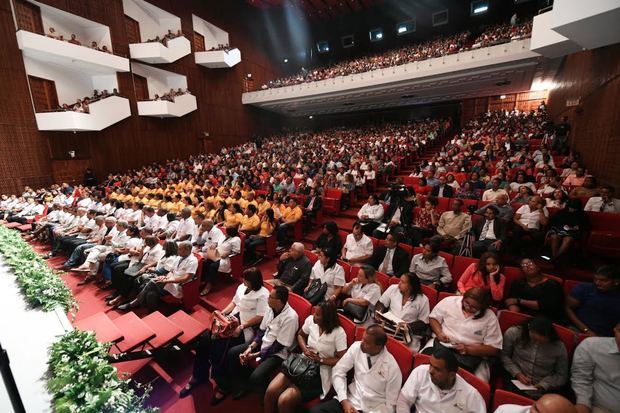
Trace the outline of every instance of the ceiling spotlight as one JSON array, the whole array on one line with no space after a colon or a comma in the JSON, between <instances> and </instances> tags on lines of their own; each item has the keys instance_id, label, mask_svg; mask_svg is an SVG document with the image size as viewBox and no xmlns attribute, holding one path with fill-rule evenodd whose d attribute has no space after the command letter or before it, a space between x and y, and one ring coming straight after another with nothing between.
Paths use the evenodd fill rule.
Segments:
<instances>
[{"instance_id":1,"label":"ceiling spotlight","mask_svg":"<svg viewBox=\"0 0 620 413\"><path fill-rule=\"evenodd\" d=\"M506 98L506 95L500 95L500 99L502 99L502 100Z\"/></svg>"},{"instance_id":2,"label":"ceiling spotlight","mask_svg":"<svg viewBox=\"0 0 620 413\"><path fill-rule=\"evenodd\" d=\"M284 63L288 63L288 58L285 58L284 61Z\"/></svg>"},{"instance_id":3,"label":"ceiling spotlight","mask_svg":"<svg viewBox=\"0 0 620 413\"><path fill-rule=\"evenodd\" d=\"M313 119L313 115L309 115L308 118L309 119Z\"/></svg>"},{"instance_id":4,"label":"ceiling spotlight","mask_svg":"<svg viewBox=\"0 0 620 413\"><path fill-rule=\"evenodd\" d=\"M245 76L249 79L250 78L252 78L252 74L250 73L249 73Z\"/></svg>"}]
</instances>

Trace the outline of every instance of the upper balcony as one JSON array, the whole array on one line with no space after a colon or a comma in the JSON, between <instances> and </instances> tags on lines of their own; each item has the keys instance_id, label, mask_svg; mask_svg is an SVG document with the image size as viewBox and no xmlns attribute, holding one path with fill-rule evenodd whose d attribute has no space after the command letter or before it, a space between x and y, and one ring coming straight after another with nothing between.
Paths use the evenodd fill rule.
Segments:
<instances>
[{"instance_id":1,"label":"upper balcony","mask_svg":"<svg viewBox=\"0 0 620 413\"><path fill-rule=\"evenodd\" d=\"M19 30L16 35L19 47L25 56L74 69L82 70L86 72L104 73L129 72L129 60L125 58L109 53L59 40L53 38L23 30Z\"/></svg>"},{"instance_id":2,"label":"upper balcony","mask_svg":"<svg viewBox=\"0 0 620 413\"><path fill-rule=\"evenodd\" d=\"M181 19L177 16L170 13L143 0L123 0L123 5L130 44L130 58L152 64L171 63L191 53L191 45L189 40L181 34Z\"/></svg>"},{"instance_id":3,"label":"upper balcony","mask_svg":"<svg viewBox=\"0 0 620 413\"><path fill-rule=\"evenodd\" d=\"M241 102L290 116L302 116L366 110L461 99L478 96L499 95L529 90L539 61L539 55L530 50L530 38L511 42L377 70L289 86L244 93Z\"/></svg>"},{"instance_id":4,"label":"upper balcony","mask_svg":"<svg viewBox=\"0 0 620 413\"><path fill-rule=\"evenodd\" d=\"M70 111L59 111L40 113L36 113L36 121L39 130L48 131L99 131L130 116L131 115L129 103L128 99L117 96L110 96L89 105L89 113Z\"/></svg>"},{"instance_id":5,"label":"upper balcony","mask_svg":"<svg viewBox=\"0 0 620 413\"><path fill-rule=\"evenodd\" d=\"M238 49L229 47L229 37L227 32L195 15L192 15L192 20L194 32L194 44L196 48L195 57L195 63L210 68L229 68L234 66L241 61L241 53Z\"/></svg>"}]
</instances>

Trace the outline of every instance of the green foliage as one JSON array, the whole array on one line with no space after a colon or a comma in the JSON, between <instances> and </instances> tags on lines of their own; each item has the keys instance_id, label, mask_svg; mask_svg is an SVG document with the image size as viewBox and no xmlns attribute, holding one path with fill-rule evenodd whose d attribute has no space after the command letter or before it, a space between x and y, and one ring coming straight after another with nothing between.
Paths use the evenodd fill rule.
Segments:
<instances>
[{"instance_id":1,"label":"green foliage","mask_svg":"<svg viewBox=\"0 0 620 413\"><path fill-rule=\"evenodd\" d=\"M66 312L77 308L77 304L70 290L56 273L48 267L44 260L22 239L17 231L0 226L0 252L4 257L6 262L12 269L23 291L28 303L33 306L42 306L45 311L52 311L59 306Z\"/></svg>"},{"instance_id":2,"label":"green foliage","mask_svg":"<svg viewBox=\"0 0 620 413\"><path fill-rule=\"evenodd\" d=\"M53 396L53 406L56 413L154 413L159 410L155 408L145 408L144 403L151 389L147 386L142 386L128 379L120 379L115 368L108 361L108 351L111 344L102 344L97 342L94 333L75 330L66 334L57 342L52 345L48 362L50 375L48 386Z\"/></svg>"}]
</instances>

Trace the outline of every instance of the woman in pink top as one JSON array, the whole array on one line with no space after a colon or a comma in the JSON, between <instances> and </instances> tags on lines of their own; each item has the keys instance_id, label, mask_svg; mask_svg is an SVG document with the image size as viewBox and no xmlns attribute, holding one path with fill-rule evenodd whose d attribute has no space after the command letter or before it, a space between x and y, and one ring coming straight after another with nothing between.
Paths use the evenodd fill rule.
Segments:
<instances>
[{"instance_id":1,"label":"woman in pink top","mask_svg":"<svg viewBox=\"0 0 620 413\"><path fill-rule=\"evenodd\" d=\"M493 301L501 301L503 297L505 285L505 276L500 273L500 267L497 255L491 252L486 252L481 257L478 263L472 263L462 274L457 284L458 294L463 294L468 290L472 288L477 287L490 290Z\"/></svg>"}]
</instances>

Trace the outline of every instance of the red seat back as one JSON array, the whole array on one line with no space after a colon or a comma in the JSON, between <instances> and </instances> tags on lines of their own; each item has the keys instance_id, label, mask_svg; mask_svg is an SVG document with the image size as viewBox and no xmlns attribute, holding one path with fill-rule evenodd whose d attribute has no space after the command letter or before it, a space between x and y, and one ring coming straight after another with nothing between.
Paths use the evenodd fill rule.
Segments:
<instances>
[{"instance_id":1,"label":"red seat back","mask_svg":"<svg viewBox=\"0 0 620 413\"><path fill-rule=\"evenodd\" d=\"M438 255L444 258L445 259L448 266L450 268L452 267L454 258L454 255L443 251L440 251Z\"/></svg>"},{"instance_id":2,"label":"red seat back","mask_svg":"<svg viewBox=\"0 0 620 413\"><path fill-rule=\"evenodd\" d=\"M376 280L381 286L382 287L382 291L384 291L389 287L390 283L390 276L384 273L382 273L378 271L375 272Z\"/></svg>"},{"instance_id":3,"label":"red seat back","mask_svg":"<svg viewBox=\"0 0 620 413\"><path fill-rule=\"evenodd\" d=\"M339 237L341 241L342 246L344 246L346 242L346 239L349 234L348 232L341 230L339 230L338 233Z\"/></svg>"},{"instance_id":4,"label":"red seat back","mask_svg":"<svg viewBox=\"0 0 620 413\"><path fill-rule=\"evenodd\" d=\"M584 282L575 280L565 280L563 285L565 294L568 296L577 285L584 284Z\"/></svg>"},{"instance_id":5,"label":"red seat back","mask_svg":"<svg viewBox=\"0 0 620 413\"><path fill-rule=\"evenodd\" d=\"M399 366L403 379L403 384L406 380L413 369L414 356L412 351L404 344L398 341L392 337L388 336L388 341L386 345L387 349L394 358ZM356 329L356 341L361 341L366 328L361 327Z\"/></svg>"},{"instance_id":6,"label":"red seat back","mask_svg":"<svg viewBox=\"0 0 620 413\"><path fill-rule=\"evenodd\" d=\"M304 250L304 253L311 263L312 264L314 265L318 259L318 258L317 254L309 250Z\"/></svg>"},{"instance_id":7,"label":"red seat back","mask_svg":"<svg viewBox=\"0 0 620 413\"><path fill-rule=\"evenodd\" d=\"M458 294L454 293L442 291L443 292L439 292L438 298L438 302L439 302L445 298L455 296Z\"/></svg>"},{"instance_id":8,"label":"red seat back","mask_svg":"<svg viewBox=\"0 0 620 413\"><path fill-rule=\"evenodd\" d=\"M452 276L452 284L455 290L458 281L466 269L472 264L477 264L479 260L476 258L461 256L455 256L452 266L450 269Z\"/></svg>"},{"instance_id":9,"label":"red seat back","mask_svg":"<svg viewBox=\"0 0 620 413\"><path fill-rule=\"evenodd\" d=\"M298 315L299 320L299 327L301 327L306 319L312 312L312 307L311 303L304 298L294 293L289 293L288 304L295 310Z\"/></svg>"},{"instance_id":10,"label":"red seat back","mask_svg":"<svg viewBox=\"0 0 620 413\"><path fill-rule=\"evenodd\" d=\"M438 201L437 210L443 212L448 211L451 199L452 198L438 197L437 199Z\"/></svg>"},{"instance_id":11,"label":"red seat back","mask_svg":"<svg viewBox=\"0 0 620 413\"><path fill-rule=\"evenodd\" d=\"M356 324L341 313L338 313L339 323L340 321L340 326L344 329L347 339L347 347L350 347L355 340Z\"/></svg>"},{"instance_id":12,"label":"red seat back","mask_svg":"<svg viewBox=\"0 0 620 413\"><path fill-rule=\"evenodd\" d=\"M496 389L494 393L493 398L492 411L494 411L500 406L506 404L512 404L524 406L530 406L534 404L534 400L528 398L517 394L500 389Z\"/></svg>"},{"instance_id":13,"label":"red seat back","mask_svg":"<svg viewBox=\"0 0 620 413\"><path fill-rule=\"evenodd\" d=\"M345 280L348 282L357 277L360 267L358 266L351 266L347 263L344 262L340 260L336 261L342 266L345 271Z\"/></svg>"},{"instance_id":14,"label":"red seat back","mask_svg":"<svg viewBox=\"0 0 620 413\"><path fill-rule=\"evenodd\" d=\"M421 284L421 289L424 295L428 298L431 312L439 300L438 291L426 285Z\"/></svg>"}]
</instances>

